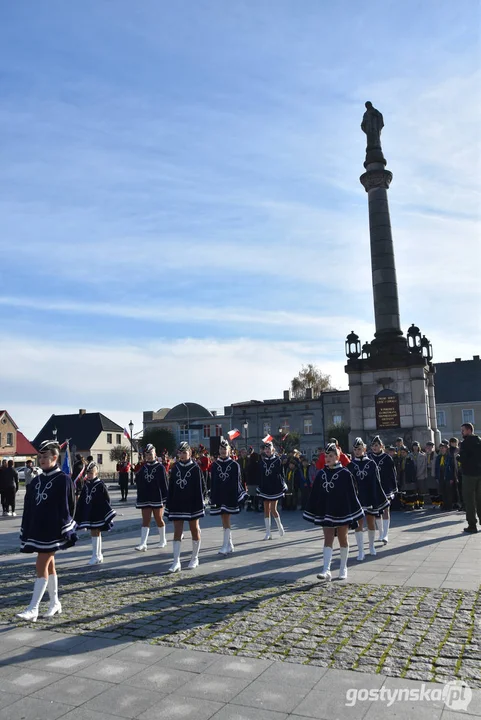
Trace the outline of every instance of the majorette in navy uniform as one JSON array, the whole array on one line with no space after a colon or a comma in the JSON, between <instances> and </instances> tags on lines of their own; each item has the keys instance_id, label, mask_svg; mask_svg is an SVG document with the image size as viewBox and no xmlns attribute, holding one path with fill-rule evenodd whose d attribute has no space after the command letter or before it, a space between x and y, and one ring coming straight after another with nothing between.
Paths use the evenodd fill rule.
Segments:
<instances>
[{"instance_id":1,"label":"majorette in navy uniform","mask_svg":"<svg viewBox=\"0 0 481 720\"><path fill-rule=\"evenodd\" d=\"M109 531L112 527L116 511L112 509L109 493L104 483L98 476L98 465L91 461L86 468L86 478L83 483L81 493L77 505L75 516L78 529L87 529L91 530L92 548L92 556L88 564L93 565L103 563L101 531Z\"/></svg>"},{"instance_id":2,"label":"majorette in navy uniform","mask_svg":"<svg viewBox=\"0 0 481 720\"><path fill-rule=\"evenodd\" d=\"M375 461L379 471L382 486L385 494L389 501L394 498L398 490L395 464L393 458L384 451L384 446L379 436L375 436L371 443L371 452L367 454L371 459ZM388 506L383 510L382 523L379 520L379 540L386 544L388 541L388 535L390 523L390 511Z\"/></svg>"},{"instance_id":3,"label":"majorette in navy uniform","mask_svg":"<svg viewBox=\"0 0 481 720\"><path fill-rule=\"evenodd\" d=\"M39 448L39 464L43 472L27 486L20 534L21 544L21 552L28 553L38 552L36 565L37 577L31 602L28 608L23 612L19 613L17 617L35 622L38 616L40 602L47 588L49 593L50 603L45 617L52 617L62 609L58 597L58 582L55 566L54 553L60 549L65 549L74 545L77 539L75 522L73 518L75 503L75 493L73 484L68 476L61 471L58 466L60 447L56 441L44 441Z\"/></svg>"},{"instance_id":4,"label":"majorette in navy uniform","mask_svg":"<svg viewBox=\"0 0 481 720\"><path fill-rule=\"evenodd\" d=\"M153 514L159 531L159 547L163 548L167 545L165 525L163 518L164 508L167 498L168 482L165 467L157 458L156 449L152 444L148 444L144 451L144 463L136 474L137 498L136 507L141 509L142 515L141 542L135 549L139 551L146 551L152 514Z\"/></svg>"},{"instance_id":5,"label":"majorette in navy uniform","mask_svg":"<svg viewBox=\"0 0 481 720\"><path fill-rule=\"evenodd\" d=\"M219 448L219 457L212 463L211 468L210 515L221 515L224 533L223 544L218 554L227 555L234 551L230 521L230 515L240 513L240 503L247 497L247 493L242 484L241 469L239 463L230 457L231 448L227 440L222 437Z\"/></svg>"},{"instance_id":6,"label":"majorette in navy uniform","mask_svg":"<svg viewBox=\"0 0 481 720\"><path fill-rule=\"evenodd\" d=\"M191 449L187 442L182 442L178 451L178 459L170 470L166 510L167 517L174 522L174 532L173 549L174 561L168 572L177 572L181 571L180 555L184 521L189 522L193 545L192 555L188 566L189 570L197 567L199 563L198 557L201 543L200 535L199 519L205 515L202 471L198 464L191 459Z\"/></svg>"},{"instance_id":7,"label":"majorette in navy uniform","mask_svg":"<svg viewBox=\"0 0 481 720\"><path fill-rule=\"evenodd\" d=\"M368 529L369 548L368 555L376 556L376 551L374 546L376 529L375 524L375 518L380 516L389 505L389 501L383 490L377 465L366 453L366 446L361 438L356 438L353 447L353 457L348 467L356 479L357 491L360 502L366 516ZM361 518L355 533L358 550L357 561L363 561L365 556L364 551L363 526L363 518Z\"/></svg>"},{"instance_id":8,"label":"majorette in navy uniform","mask_svg":"<svg viewBox=\"0 0 481 720\"><path fill-rule=\"evenodd\" d=\"M265 535L264 540L271 540L271 515L274 517L280 536L284 536L285 532L277 508L277 501L284 496L287 490L287 485L285 481L284 470L280 458L275 452L273 444L270 440L264 444L264 450L259 463L259 475L260 479L257 494L264 502Z\"/></svg>"},{"instance_id":9,"label":"majorette in navy uniform","mask_svg":"<svg viewBox=\"0 0 481 720\"><path fill-rule=\"evenodd\" d=\"M318 472L314 480L309 499L303 517L308 521L324 528L323 570L317 575L320 580L331 580L330 568L333 548L333 541L337 530L340 547L340 562L339 579L345 579L347 575L347 562L349 550L348 535L349 528L355 526L364 513L357 495L354 476L348 468L343 467L339 461L339 448L333 443L327 446L325 454L325 467Z\"/></svg>"}]
</instances>

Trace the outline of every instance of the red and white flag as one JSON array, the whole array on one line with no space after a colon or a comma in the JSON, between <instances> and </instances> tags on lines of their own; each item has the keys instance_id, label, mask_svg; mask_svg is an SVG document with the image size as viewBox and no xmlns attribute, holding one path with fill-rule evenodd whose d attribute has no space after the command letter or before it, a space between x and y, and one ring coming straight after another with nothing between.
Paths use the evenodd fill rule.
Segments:
<instances>
[{"instance_id":1,"label":"red and white flag","mask_svg":"<svg viewBox=\"0 0 481 720\"><path fill-rule=\"evenodd\" d=\"M262 443L264 443L265 444L273 441L273 437L269 434L262 439Z\"/></svg>"},{"instance_id":2,"label":"red and white flag","mask_svg":"<svg viewBox=\"0 0 481 720\"><path fill-rule=\"evenodd\" d=\"M241 432L237 429L232 429L227 433L229 438L231 441L235 439L241 435Z\"/></svg>"},{"instance_id":3,"label":"red and white flag","mask_svg":"<svg viewBox=\"0 0 481 720\"><path fill-rule=\"evenodd\" d=\"M130 435L126 428L124 428L124 435L129 441L131 440Z\"/></svg>"}]
</instances>

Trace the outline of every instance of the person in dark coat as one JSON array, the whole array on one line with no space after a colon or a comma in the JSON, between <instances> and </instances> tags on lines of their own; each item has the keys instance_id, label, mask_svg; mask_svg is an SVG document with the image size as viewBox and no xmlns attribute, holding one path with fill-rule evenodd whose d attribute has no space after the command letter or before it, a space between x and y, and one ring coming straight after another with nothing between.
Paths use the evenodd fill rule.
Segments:
<instances>
[{"instance_id":1,"label":"person in dark coat","mask_svg":"<svg viewBox=\"0 0 481 720\"><path fill-rule=\"evenodd\" d=\"M408 510L413 510L418 508L417 476L417 470L415 461L409 454L408 447L404 446L400 449L397 476L398 487L401 495L401 506Z\"/></svg>"},{"instance_id":2,"label":"person in dark coat","mask_svg":"<svg viewBox=\"0 0 481 720\"><path fill-rule=\"evenodd\" d=\"M277 507L278 500L284 497L287 489L287 485L285 481L284 469L280 457L276 453L272 442L266 442L264 446L264 451L260 461L259 469L260 479L257 493L264 503L265 534L264 540L271 540L271 515L274 517L280 536L284 536L285 531L281 521Z\"/></svg>"},{"instance_id":3,"label":"person in dark coat","mask_svg":"<svg viewBox=\"0 0 481 720\"><path fill-rule=\"evenodd\" d=\"M376 528L375 521L389 505L389 501L383 490L377 465L366 453L366 446L362 438L356 438L353 447L353 456L348 468L355 477L358 496L366 518L368 529L369 555L375 556L376 552L374 544ZM364 549L363 530L364 518L360 518L355 534L358 550L357 561L363 561L365 557Z\"/></svg>"},{"instance_id":4,"label":"person in dark coat","mask_svg":"<svg viewBox=\"0 0 481 720\"><path fill-rule=\"evenodd\" d=\"M211 468L210 515L221 515L224 537L219 554L226 555L234 552L230 519L230 515L240 513L240 506L247 496L247 493L243 486L241 469L239 463L230 456L231 450L229 442L222 437L219 448L219 457L212 463Z\"/></svg>"},{"instance_id":5,"label":"person in dark coat","mask_svg":"<svg viewBox=\"0 0 481 720\"><path fill-rule=\"evenodd\" d=\"M127 501L129 485L129 476L131 468L130 461L129 463L127 453L123 452L121 456L121 461L117 464L116 469L119 474L119 484L121 492L121 501L125 502Z\"/></svg>"},{"instance_id":6,"label":"person in dark coat","mask_svg":"<svg viewBox=\"0 0 481 720\"><path fill-rule=\"evenodd\" d=\"M55 552L60 549L65 549L74 545L77 539L75 522L73 518L75 506L75 496L73 484L68 476L63 473L58 466L60 447L57 441L43 441L39 449L39 465L43 472L27 486L20 534L21 544L20 551L26 553L37 553L36 569L37 575L31 602L26 610L17 615L22 619L33 622L37 620L41 600L48 587L50 603L45 617L50 618L63 610L58 597L58 583L55 564Z\"/></svg>"},{"instance_id":7,"label":"person in dark coat","mask_svg":"<svg viewBox=\"0 0 481 720\"><path fill-rule=\"evenodd\" d=\"M141 542L135 549L139 551L146 551L152 514L159 530L159 547L162 548L167 546L165 524L163 517L165 503L167 499L167 491L168 485L167 474L164 466L157 458L156 449L152 444L148 444L144 451L144 462L136 474L137 498L136 507L141 509L142 515Z\"/></svg>"},{"instance_id":8,"label":"person in dark coat","mask_svg":"<svg viewBox=\"0 0 481 720\"><path fill-rule=\"evenodd\" d=\"M112 527L116 511L112 509L109 493L104 483L98 476L98 465L92 461L86 468L86 476L83 483L75 514L75 519L78 529L89 529L91 533L92 545L92 556L88 564L93 565L103 563L102 544L102 531L109 531Z\"/></svg>"},{"instance_id":9,"label":"person in dark coat","mask_svg":"<svg viewBox=\"0 0 481 720\"><path fill-rule=\"evenodd\" d=\"M3 459L0 468L0 495L3 514L4 516L8 516L8 512L6 508L6 502L4 493L3 480L4 472L7 468L7 462L9 462L5 459Z\"/></svg>"},{"instance_id":10,"label":"person in dark coat","mask_svg":"<svg viewBox=\"0 0 481 720\"><path fill-rule=\"evenodd\" d=\"M447 440L443 440L439 447L439 452L435 462L435 475L439 487L440 501L440 505L443 510L450 511L453 509L453 505L457 498L456 485L456 471L453 457L449 452L449 444Z\"/></svg>"},{"instance_id":11,"label":"person in dark coat","mask_svg":"<svg viewBox=\"0 0 481 720\"><path fill-rule=\"evenodd\" d=\"M191 458L191 448L187 442L182 442L179 447L178 454L178 459L170 470L167 500L165 514L174 524L174 535L173 546L174 562L168 571L172 573L179 572L181 568L180 556L184 522L189 521L193 547L191 559L188 566L189 570L195 568L199 565L199 553L201 542L201 534L198 520L205 515L204 502L204 488L202 471L198 464Z\"/></svg>"},{"instance_id":12,"label":"person in dark coat","mask_svg":"<svg viewBox=\"0 0 481 720\"><path fill-rule=\"evenodd\" d=\"M468 524L464 531L468 533L474 533L478 532L477 525L477 519L481 525L481 437L475 434L473 424L469 423L464 423L461 428L463 438L460 448L460 461L463 480L463 496L466 515L466 519Z\"/></svg>"},{"instance_id":13,"label":"person in dark coat","mask_svg":"<svg viewBox=\"0 0 481 720\"><path fill-rule=\"evenodd\" d=\"M1 475L2 499L3 513L8 516L16 517L15 506L16 493L18 492L19 482L18 473L14 466L13 460L9 460L6 467L2 468Z\"/></svg>"},{"instance_id":14,"label":"person in dark coat","mask_svg":"<svg viewBox=\"0 0 481 720\"><path fill-rule=\"evenodd\" d=\"M347 579L347 563L349 551L348 532L350 527L357 527L357 522L364 514L356 490L355 479L348 467L343 467L340 461L340 452L336 444L332 443L326 447L324 468L320 470L316 476L306 508L303 514L304 519L322 527L324 532L323 569L317 576L320 580L331 581L331 565L334 537L337 535L339 541L341 562L340 561L339 579Z\"/></svg>"},{"instance_id":15,"label":"person in dark coat","mask_svg":"<svg viewBox=\"0 0 481 720\"><path fill-rule=\"evenodd\" d=\"M381 482L385 495L391 502L395 497L398 491L397 484L397 477L395 464L393 458L384 451L384 445L378 434L373 439L371 443L371 451L367 454L377 465L380 475ZM382 520L379 520L379 540L387 545L390 522L390 509L388 505L383 511ZM400 438L395 441L398 446Z\"/></svg>"}]
</instances>

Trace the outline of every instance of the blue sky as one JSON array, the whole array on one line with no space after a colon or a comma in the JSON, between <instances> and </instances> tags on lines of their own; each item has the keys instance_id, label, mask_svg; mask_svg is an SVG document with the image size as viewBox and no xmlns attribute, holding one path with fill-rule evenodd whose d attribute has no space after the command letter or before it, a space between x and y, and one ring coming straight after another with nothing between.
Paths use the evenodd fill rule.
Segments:
<instances>
[{"instance_id":1,"label":"blue sky","mask_svg":"<svg viewBox=\"0 0 481 720\"><path fill-rule=\"evenodd\" d=\"M394 235L403 327L415 321L432 340L438 362L480 353L480 313L480 5L476 0L442 4L436 0L325 3L317 0L235 0L231 2L87 0L76 2L26 0L0 6L0 132L3 148L0 175L1 308L3 347L15 360L2 384L3 403L27 434L33 436L50 413L99 409L125 425L132 416L138 427L142 411L193 399L212 408L245 399L279 396L302 364L312 361L331 374L336 385L344 388L344 337L354 328L367 341L374 334L366 195L359 182L366 140L359 127L367 98L384 113L383 148L394 178L389 195Z\"/></svg>"}]
</instances>

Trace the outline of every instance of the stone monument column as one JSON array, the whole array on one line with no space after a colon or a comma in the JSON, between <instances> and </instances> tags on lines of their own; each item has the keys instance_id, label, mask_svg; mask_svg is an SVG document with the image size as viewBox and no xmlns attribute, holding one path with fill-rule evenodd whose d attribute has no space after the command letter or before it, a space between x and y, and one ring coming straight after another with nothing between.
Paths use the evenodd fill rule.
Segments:
<instances>
[{"instance_id":1,"label":"stone monument column","mask_svg":"<svg viewBox=\"0 0 481 720\"><path fill-rule=\"evenodd\" d=\"M368 194L369 225L375 324L375 335L373 340L362 345L353 330L347 338L346 349L348 360L346 368L349 378L351 421L350 441L359 435L368 441L375 434L379 434L386 444L394 442L396 436L402 436L407 444L416 439L422 443L435 438L436 420L434 389L434 369L432 365L432 346L413 323L405 338L401 325L393 239L387 194L393 175L386 168L386 162L381 145L381 131L384 126L383 115L367 101L361 127L367 138L364 172L359 179Z\"/></svg>"}]
</instances>

